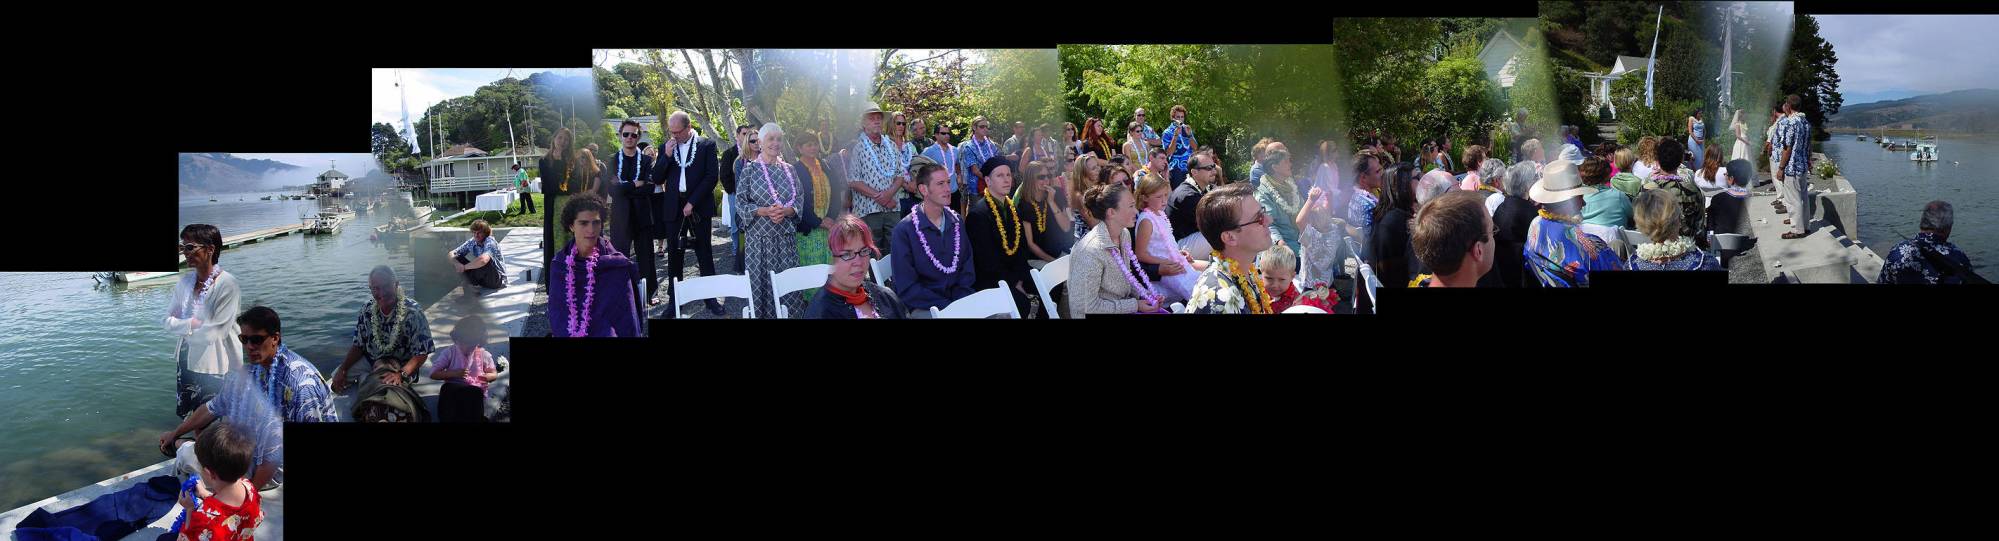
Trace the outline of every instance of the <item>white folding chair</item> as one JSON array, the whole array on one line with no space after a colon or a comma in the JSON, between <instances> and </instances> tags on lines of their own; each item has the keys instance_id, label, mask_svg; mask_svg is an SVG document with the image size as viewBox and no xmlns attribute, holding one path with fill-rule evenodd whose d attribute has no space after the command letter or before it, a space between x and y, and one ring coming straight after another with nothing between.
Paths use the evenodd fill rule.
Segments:
<instances>
[{"instance_id":1,"label":"white folding chair","mask_svg":"<svg viewBox=\"0 0 1999 541\"><path fill-rule=\"evenodd\" d=\"M874 274L874 278L878 286L884 287L888 287L887 282L892 272L892 265L890 259L886 256L879 259L874 259L870 261L870 268Z\"/></svg>"},{"instance_id":2,"label":"white folding chair","mask_svg":"<svg viewBox=\"0 0 1999 541\"><path fill-rule=\"evenodd\" d=\"M1042 299L1042 305L1051 318L1056 317L1059 312L1056 305L1057 301L1052 294L1052 288L1066 282L1070 274L1069 268L1070 256L1064 255L1050 262L1039 269L1030 269L1030 277L1033 281Z\"/></svg>"},{"instance_id":3,"label":"white folding chair","mask_svg":"<svg viewBox=\"0 0 1999 541\"><path fill-rule=\"evenodd\" d=\"M1651 239L1646 235L1636 230L1627 229L1623 229L1622 233L1624 237L1624 241L1629 245L1634 252L1640 244L1650 243Z\"/></svg>"},{"instance_id":4,"label":"white folding chair","mask_svg":"<svg viewBox=\"0 0 1999 541\"><path fill-rule=\"evenodd\" d=\"M1186 308L1184 303L1177 302L1170 304L1170 311L1177 314L1186 312Z\"/></svg>"},{"instance_id":5,"label":"white folding chair","mask_svg":"<svg viewBox=\"0 0 1999 541\"><path fill-rule=\"evenodd\" d=\"M1329 313L1324 310L1315 306L1303 305L1295 305L1286 309L1281 313L1325 314Z\"/></svg>"},{"instance_id":6,"label":"white folding chair","mask_svg":"<svg viewBox=\"0 0 1999 541\"><path fill-rule=\"evenodd\" d=\"M1359 287L1365 289L1371 312L1378 313L1378 307L1376 299L1376 291L1380 286L1380 281L1373 268L1363 263L1360 267L1361 278L1357 283ZM1358 312L1358 295L1356 295L1355 308Z\"/></svg>"},{"instance_id":7,"label":"white folding chair","mask_svg":"<svg viewBox=\"0 0 1999 541\"><path fill-rule=\"evenodd\" d=\"M816 264L806 266L796 267L781 272L771 273L773 298L780 301L774 304L778 319L789 319L791 316L781 300L784 295L825 285L831 268L831 264Z\"/></svg>"},{"instance_id":8,"label":"white folding chair","mask_svg":"<svg viewBox=\"0 0 1999 541\"><path fill-rule=\"evenodd\" d=\"M931 308L933 318L938 319L956 318L971 319L985 318L996 314L1008 314L1013 320L1021 317L1009 291L1007 282L1001 280L996 288L980 291L956 301L941 310L935 307Z\"/></svg>"},{"instance_id":9,"label":"white folding chair","mask_svg":"<svg viewBox=\"0 0 1999 541\"><path fill-rule=\"evenodd\" d=\"M683 280L673 280L672 284L677 297L673 299L676 318L681 319L689 318L689 314L682 312L682 305L689 302L730 297L742 298L747 300L751 298L751 287L747 276L742 274L727 274L723 275L704 276ZM743 316L746 320L753 316L753 306L744 308Z\"/></svg>"}]
</instances>

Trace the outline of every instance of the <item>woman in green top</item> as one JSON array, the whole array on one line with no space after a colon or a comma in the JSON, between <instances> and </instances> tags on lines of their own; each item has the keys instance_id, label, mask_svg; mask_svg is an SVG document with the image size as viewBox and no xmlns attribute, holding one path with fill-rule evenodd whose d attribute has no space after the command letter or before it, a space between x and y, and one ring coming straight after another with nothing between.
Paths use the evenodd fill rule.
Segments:
<instances>
[{"instance_id":1,"label":"woman in green top","mask_svg":"<svg viewBox=\"0 0 1999 541\"><path fill-rule=\"evenodd\" d=\"M1629 149L1619 149L1613 155L1612 160L1619 172L1609 180L1610 185L1617 191L1625 195L1628 202L1643 192L1643 180L1632 171L1636 164L1639 156Z\"/></svg>"},{"instance_id":2,"label":"woman in green top","mask_svg":"<svg viewBox=\"0 0 1999 541\"><path fill-rule=\"evenodd\" d=\"M1577 169L1584 185L1597 188L1595 192L1585 196L1582 211L1583 223L1601 225L1626 229L1631 228L1631 215L1632 201L1619 191L1605 188L1605 184L1610 181L1610 164L1601 158L1592 156L1584 161Z\"/></svg>"}]
</instances>

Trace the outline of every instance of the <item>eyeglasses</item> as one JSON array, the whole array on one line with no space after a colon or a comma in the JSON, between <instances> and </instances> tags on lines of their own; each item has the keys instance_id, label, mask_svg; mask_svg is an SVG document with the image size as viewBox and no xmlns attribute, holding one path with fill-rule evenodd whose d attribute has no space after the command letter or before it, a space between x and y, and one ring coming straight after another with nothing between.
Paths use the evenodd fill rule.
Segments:
<instances>
[{"instance_id":1,"label":"eyeglasses","mask_svg":"<svg viewBox=\"0 0 1999 541\"><path fill-rule=\"evenodd\" d=\"M987 125L984 124L976 126L976 128L981 129L989 129L991 125Z\"/></svg>"},{"instance_id":2,"label":"eyeglasses","mask_svg":"<svg viewBox=\"0 0 1999 541\"><path fill-rule=\"evenodd\" d=\"M843 262L852 260L859 257L873 258L875 253L873 249L864 248L859 250L842 251L832 256Z\"/></svg>"},{"instance_id":3,"label":"eyeglasses","mask_svg":"<svg viewBox=\"0 0 1999 541\"><path fill-rule=\"evenodd\" d=\"M192 252L204 247L206 245L187 243L181 243L179 246L179 250L184 253L188 252Z\"/></svg>"},{"instance_id":4,"label":"eyeglasses","mask_svg":"<svg viewBox=\"0 0 1999 541\"><path fill-rule=\"evenodd\" d=\"M271 335L265 334L260 335L238 335L239 340L244 344L255 347L261 346L266 339L271 338Z\"/></svg>"},{"instance_id":5,"label":"eyeglasses","mask_svg":"<svg viewBox=\"0 0 1999 541\"><path fill-rule=\"evenodd\" d=\"M640 135L636 132L622 132L620 137L627 138L636 138Z\"/></svg>"},{"instance_id":6,"label":"eyeglasses","mask_svg":"<svg viewBox=\"0 0 1999 541\"><path fill-rule=\"evenodd\" d=\"M1232 230L1237 229L1251 225L1259 225L1265 222L1269 218L1265 211L1259 210L1255 215L1251 221L1239 224L1230 229Z\"/></svg>"}]
</instances>

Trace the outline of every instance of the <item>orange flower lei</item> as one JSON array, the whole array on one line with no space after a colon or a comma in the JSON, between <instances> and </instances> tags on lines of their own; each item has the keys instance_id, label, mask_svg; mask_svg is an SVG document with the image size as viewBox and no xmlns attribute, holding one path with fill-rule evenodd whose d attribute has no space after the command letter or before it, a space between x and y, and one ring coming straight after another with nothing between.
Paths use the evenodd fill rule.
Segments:
<instances>
[{"instance_id":1,"label":"orange flower lei","mask_svg":"<svg viewBox=\"0 0 1999 541\"><path fill-rule=\"evenodd\" d=\"M1272 300L1262 286L1259 271L1257 276L1252 276L1233 260L1225 256L1218 250L1211 250L1211 259L1221 262L1227 270L1232 279L1240 285L1245 294L1249 311L1253 314L1267 314L1274 313L1271 306Z\"/></svg>"}]
</instances>

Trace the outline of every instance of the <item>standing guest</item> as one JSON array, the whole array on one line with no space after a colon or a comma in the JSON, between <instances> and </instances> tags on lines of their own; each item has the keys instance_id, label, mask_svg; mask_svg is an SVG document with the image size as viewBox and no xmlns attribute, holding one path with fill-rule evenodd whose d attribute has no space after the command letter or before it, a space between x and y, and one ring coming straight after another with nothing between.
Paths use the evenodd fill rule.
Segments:
<instances>
[{"instance_id":1,"label":"standing guest","mask_svg":"<svg viewBox=\"0 0 1999 541\"><path fill-rule=\"evenodd\" d=\"M971 243L974 266L974 289L981 290L997 287L1000 281L1007 282L1019 313L1028 316L1035 312L1029 300L1030 281L1028 260L1031 250L1026 249L1028 227L1021 220L1019 209L1011 197L1013 186L1012 164L1005 155L996 155L988 158L980 167L981 178L985 179L986 189L971 204L965 222Z\"/></svg>"},{"instance_id":2,"label":"standing guest","mask_svg":"<svg viewBox=\"0 0 1999 541\"><path fill-rule=\"evenodd\" d=\"M1021 153L1024 148L1031 145L1027 135L1025 122L1014 121L1011 134L1002 144L1002 153L1009 156L1017 163L1025 163L1021 159Z\"/></svg>"},{"instance_id":3,"label":"standing guest","mask_svg":"<svg viewBox=\"0 0 1999 541\"><path fill-rule=\"evenodd\" d=\"M591 143L590 148L576 150L576 159L571 162L571 170L569 174L572 183L570 195L578 195L588 193L602 195L597 176L604 168L602 162L596 158L595 144ZM574 185L580 183L580 187Z\"/></svg>"},{"instance_id":4,"label":"standing guest","mask_svg":"<svg viewBox=\"0 0 1999 541\"><path fill-rule=\"evenodd\" d=\"M1737 160L1746 160L1753 159L1747 137L1747 126L1742 119L1743 110L1737 109L1730 124L1730 129L1734 137L1730 161Z\"/></svg>"},{"instance_id":5,"label":"standing guest","mask_svg":"<svg viewBox=\"0 0 1999 541\"><path fill-rule=\"evenodd\" d=\"M492 229L484 219L473 220L470 226L471 238L447 253L447 257L452 263L457 272L465 278L467 284L480 288L495 289L505 287L504 270L500 261L501 255L498 243L492 236Z\"/></svg>"},{"instance_id":6,"label":"standing guest","mask_svg":"<svg viewBox=\"0 0 1999 541\"><path fill-rule=\"evenodd\" d=\"M984 191L985 179L979 171L983 164L992 157L1003 154L999 144L990 139L989 135L991 124L984 116L974 117L971 133L966 142L958 148L958 165L964 173L957 177L964 183L958 188L963 206L958 207L962 213L968 208L972 200Z\"/></svg>"},{"instance_id":7,"label":"standing guest","mask_svg":"<svg viewBox=\"0 0 1999 541\"><path fill-rule=\"evenodd\" d=\"M883 111L871 102L861 111L862 135L854 142L849 173L848 188L854 194L853 207L877 237L887 237L901 216L894 200L897 187L908 180L906 167L898 149L893 148L882 134Z\"/></svg>"},{"instance_id":8,"label":"standing guest","mask_svg":"<svg viewBox=\"0 0 1999 541\"><path fill-rule=\"evenodd\" d=\"M1443 168L1455 177L1462 175L1458 171L1459 165L1452 157L1452 141L1447 137L1440 137L1438 143L1440 151L1438 156ZM1479 162L1466 161L1465 165L1475 166Z\"/></svg>"},{"instance_id":9,"label":"standing guest","mask_svg":"<svg viewBox=\"0 0 1999 541\"><path fill-rule=\"evenodd\" d=\"M1389 284L1393 287L1404 287L1415 274L1412 270L1409 225L1416 209L1415 164L1396 164L1390 183L1382 190L1385 199L1370 238L1370 247L1366 258L1384 284Z\"/></svg>"},{"instance_id":10,"label":"standing guest","mask_svg":"<svg viewBox=\"0 0 1999 541\"><path fill-rule=\"evenodd\" d=\"M1657 149L1660 139L1655 136L1645 136L1640 139L1638 146L1638 161L1630 168L1624 168L1640 179L1649 179L1653 173L1659 170ZM1637 193L1630 194L1635 198ZM1639 192L1643 191L1642 187Z\"/></svg>"},{"instance_id":11,"label":"standing guest","mask_svg":"<svg viewBox=\"0 0 1999 541\"><path fill-rule=\"evenodd\" d=\"M1298 256L1281 243L1274 243L1271 247L1258 256L1258 267L1261 271L1265 292L1274 292L1271 307L1273 313L1282 313L1291 307L1300 305L1314 307L1331 314L1337 302L1337 295L1331 291L1330 284L1323 282L1310 282L1302 287L1297 279L1299 264Z\"/></svg>"},{"instance_id":12,"label":"standing guest","mask_svg":"<svg viewBox=\"0 0 1999 541\"><path fill-rule=\"evenodd\" d=\"M1630 270L1639 271L1674 270L1721 270L1719 261L1700 250L1690 238L1683 235L1679 222L1682 216L1677 195L1667 190L1653 189L1642 193L1633 206L1637 229L1653 241L1637 245L1628 263Z\"/></svg>"},{"instance_id":13,"label":"standing guest","mask_svg":"<svg viewBox=\"0 0 1999 541\"><path fill-rule=\"evenodd\" d=\"M1068 150L1068 152L1072 152L1079 156L1083 154L1083 141L1081 140L1079 132L1075 124L1070 122L1064 122L1064 139L1063 144ZM1061 160L1065 163L1075 160L1074 157L1066 157Z\"/></svg>"},{"instance_id":14,"label":"standing guest","mask_svg":"<svg viewBox=\"0 0 1999 541\"><path fill-rule=\"evenodd\" d=\"M522 200L521 209L521 214L525 214L537 212L530 189L528 175L525 169L522 168L520 163L517 162L511 165L516 174L516 190L520 195Z\"/></svg>"},{"instance_id":15,"label":"standing guest","mask_svg":"<svg viewBox=\"0 0 1999 541\"><path fill-rule=\"evenodd\" d=\"M1485 178L1478 169L1482 168L1486 158L1485 147L1478 145L1470 145L1465 150L1463 157L1463 163L1474 169L1466 173L1459 181L1459 189L1466 191L1478 190L1481 186L1481 180Z\"/></svg>"},{"instance_id":16,"label":"standing guest","mask_svg":"<svg viewBox=\"0 0 1999 541\"><path fill-rule=\"evenodd\" d=\"M637 151L642 128L639 122L627 118L619 127L619 136L623 146L622 151L613 155L613 165L606 169L613 174L613 181L609 183L611 213L608 236L610 243L620 251L631 254L638 271L634 276L633 292L644 291L645 298L636 302L650 303L659 289L654 239L660 237L654 234L658 222L654 215L658 206L654 178L657 160ZM643 291L638 286L638 280L646 281Z\"/></svg>"},{"instance_id":17,"label":"standing guest","mask_svg":"<svg viewBox=\"0 0 1999 541\"><path fill-rule=\"evenodd\" d=\"M1586 148L1579 136L1580 131L1577 126L1571 125L1567 127L1567 132L1565 142L1570 145L1572 145L1579 149Z\"/></svg>"},{"instance_id":18,"label":"standing guest","mask_svg":"<svg viewBox=\"0 0 1999 541\"><path fill-rule=\"evenodd\" d=\"M1190 175L1194 182L1183 182L1174 187L1170 195L1166 213L1173 233L1177 235L1176 244L1182 249L1192 253L1206 254L1212 249L1206 246L1196 222L1196 210L1200 200L1213 185L1217 169L1211 154L1202 153L1190 156Z\"/></svg>"},{"instance_id":19,"label":"standing guest","mask_svg":"<svg viewBox=\"0 0 1999 541\"><path fill-rule=\"evenodd\" d=\"M958 209L963 199L958 187L962 183L959 162L959 149L951 144L952 135L948 124L940 122L935 128L933 136L934 143L922 152L923 156L946 168L949 178L950 192L950 206ZM920 197L915 194L914 186L919 183L913 179L909 184L908 193L909 197L903 200L902 214L906 216L910 209L920 202Z\"/></svg>"},{"instance_id":20,"label":"standing guest","mask_svg":"<svg viewBox=\"0 0 1999 541\"><path fill-rule=\"evenodd\" d=\"M1702 168L1704 164L1704 146L1706 145L1704 120L1702 118L1703 112L1697 108L1692 111L1686 121L1685 133L1688 149L1693 157L1693 168L1698 169Z\"/></svg>"},{"instance_id":21,"label":"standing guest","mask_svg":"<svg viewBox=\"0 0 1999 541\"><path fill-rule=\"evenodd\" d=\"M1609 188L1609 165L1602 158L1590 157L1577 169L1585 185L1596 190L1584 198L1584 204L1582 213L1583 223L1625 229L1630 227L1631 202L1622 192Z\"/></svg>"},{"instance_id":22,"label":"standing guest","mask_svg":"<svg viewBox=\"0 0 1999 541\"><path fill-rule=\"evenodd\" d=\"M1170 182L1166 176L1153 175L1137 182L1136 198L1139 211L1133 245L1137 258L1143 264L1157 266L1160 277L1156 287L1165 297L1164 302L1180 302L1188 299L1200 271L1205 270L1205 264L1195 264L1189 256L1179 248L1176 235L1166 214Z\"/></svg>"},{"instance_id":23,"label":"standing guest","mask_svg":"<svg viewBox=\"0 0 1999 541\"><path fill-rule=\"evenodd\" d=\"M1411 237L1415 256L1434 274L1421 287L1478 287L1495 264L1496 252L1495 223L1491 214L1483 211L1482 199L1476 191L1457 191L1445 194L1420 208L1415 216Z\"/></svg>"},{"instance_id":24,"label":"standing guest","mask_svg":"<svg viewBox=\"0 0 1999 541\"><path fill-rule=\"evenodd\" d=\"M1530 163L1517 163L1508 169L1505 178L1503 198L1493 212L1497 252L1494 259L1497 272L1488 273L1481 281L1481 287L1538 287L1540 282L1526 274L1524 252L1531 226L1538 216L1538 206L1527 198L1539 176L1539 170Z\"/></svg>"},{"instance_id":25,"label":"standing guest","mask_svg":"<svg viewBox=\"0 0 1999 541\"><path fill-rule=\"evenodd\" d=\"M427 318L417 301L404 295L393 271L387 265L378 265L370 271L368 282L371 298L361 310L355 326L352 342L346 357L333 374L332 391L343 392L350 382L348 370L359 361L366 360L368 374L379 374L380 383L391 386L406 387L415 381L416 371L434 351ZM551 290L560 283L551 275ZM589 197L585 193L578 198Z\"/></svg>"},{"instance_id":26,"label":"standing guest","mask_svg":"<svg viewBox=\"0 0 1999 541\"><path fill-rule=\"evenodd\" d=\"M1810 156L1811 126L1805 114L1800 110L1801 98L1795 94L1788 95L1782 105L1785 117L1781 120L1774 140L1778 154L1773 175L1779 181L1784 183L1779 190L1786 200L1784 207L1799 209L1792 217L1783 221L1791 226L1790 231L1780 236L1785 239L1796 239L1805 237L1810 229L1808 225L1811 219L1813 203L1808 176Z\"/></svg>"},{"instance_id":27,"label":"standing guest","mask_svg":"<svg viewBox=\"0 0 1999 541\"><path fill-rule=\"evenodd\" d=\"M925 120L921 117L910 119L907 128L907 139L909 144L907 150L913 150L919 153L929 146L928 136L931 132L927 130ZM835 147L825 147L830 149Z\"/></svg>"},{"instance_id":28,"label":"standing guest","mask_svg":"<svg viewBox=\"0 0 1999 541\"><path fill-rule=\"evenodd\" d=\"M918 187L924 202L906 218L896 224L891 236L892 280L897 296L903 301L912 318L929 318L931 308L941 308L974 292L973 254L965 248L969 240L963 221L957 213L949 208L949 176L942 167L932 164L917 165L916 177L924 180Z\"/></svg>"},{"instance_id":29,"label":"standing guest","mask_svg":"<svg viewBox=\"0 0 1999 541\"><path fill-rule=\"evenodd\" d=\"M1265 212L1273 217L1272 231L1276 241L1280 241L1292 250L1294 254L1299 250L1299 230L1310 225L1304 202L1307 196L1302 196L1292 176L1292 165L1289 153L1281 147L1267 151L1263 161L1266 180L1255 188L1255 197ZM1308 197L1315 198L1319 195L1315 189Z\"/></svg>"},{"instance_id":30,"label":"standing guest","mask_svg":"<svg viewBox=\"0 0 1999 541\"><path fill-rule=\"evenodd\" d=\"M212 399L221 388L223 376L242 363L243 349L237 338L237 324L231 316L239 311L240 291L235 276L219 268L219 254L224 250L223 237L215 226L207 224L190 224L181 229L179 249L194 272L184 274L176 284L164 323L169 334L176 338L176 415L185 418L198 407Z\"/></svg>"},{"instance_id":31,"label":"standing guest","mask_svg":"<svg viewBox=\"0 0 1999 541\"><path fill-rule=\"evenodd\" d=\"M1148 148L1162 148L1162 140L1159 134L1149 125L1147 110L1143 107L1139 107L1134 109L1134 120L1140 127L1142 131L1143 139Z\"/></svg>"},{"instance_id":32,"label":"standing guest","mask_svg":"<svg viewBox=\"0 0 1999 541\"><path fill-rule=\"evenodd\" d=\"M1624 270L1625 266L1610 246L1598 236L1584 232L1579 226L1584 197L1594 192L1593 188L1583 185L1574 165L1560 160L1548 164L1542 170L1540 179L1529 189L1529 199L1543 206L1528 228L1523 256L1531 273L1544 287L1583 287L1589 285L1589 273L1604 270Z\"/></svg>"},{"instance_id":33,"label":"standing guest","mask_svg":"<svg viewBox=\"0 0 1999 541\"><path fill-rule=\"evenodd\" d=\"M1271 146L1276 140L1265 136L1252 146L1251 151L1252 166L1248 174L1248 179L1253 187L1259 186L1263 172L1263 158L1268 155Z\"/></svg>"},{"instance_id":34,"label":"standing guest","mask_svg":"<svg viewBox=\"0 0 1999 541\"><path fill-rule=\"evenodd\" d=\"M1210 254L1210 266L1201 275L1186 307L1189 313L1206 314L1272 314L1271 299L1253 262L1255 257L1273 244L1269 230L1272 217L1265 213L1253 197L1253 189L1245 183L1217 188L1203 196L1197 213L1200 230L1211 246L1219 247Z\"/></svg>"},{"instance_id":35,"label":"standing guest","mask_svg":"<svg viewBox=\"0 0 1999 541\"><path fill-rule=\"evenodd\" d=\"M558 253L558 263L549 269L548 318L555 337L642 337L638 305L631 289L636 282L634 263L603 240L601 234L606 208L603 200L593 197L579 197L562 207L561 223L573 234L573 241Z\"/></svg>"},{"instance_id":36,"label":"standing guest","mask_svg":"<svg viewBox=\"0 0 1999 541\"><path fill-rule=\"evenodd\" d=\"M807 319L904 319L908 312L893 292L867 279L870 261L879 253L867 225L859 218L851 214L844 214L832 221L826 241L832 260L826 285L819 288L801 317Z\"/></svg>"},{"instance_id":37,"label":"standing guest","mask_svg":"<svg viewBox=\"0 0 1999 541\"><path fill-rule=\"evenodd\" d=\"M545 210L559 208L567 194L573 139L572 131L567 127L556 130L547 153L538 160L538 169L542 177L541 186L544 197L543 204ZM544 212L543 230L550 233L543 245L543 268L548 268L553 259L554 247L562 246L567 239L563 232L555 228L555 212Z\"/></svg>"},{"instance_id":38,"label":"standing guest","mask_svg":"<svg viewBox=\"0 0 1999 541\"><path fill-rule=\"evenodd\" d=\"M1926 285L1976 283L1984 283L1972 273L1972 266L1966 253L1950 243L1949 239L1954 222L1954 212L1951 203L1937 200L1926 204L1919 223L1919 232L1916 237L1899 243L1889 250L1877 282L1883 284L1919 284Z\"/></svg>"},{"instance_id":39,"label":"standing guest","mask_svg":"<svg viewBox=\"0 0 1999 541\"><path fill-rule=\"evenodd\" d=\"M1379 201L1375 193L1380 191L1381 179L1389 160L1382 152L1371 149L1364 149L1356 154L1354 162L1356 181L1347 211L1346 221L1349 236L1359 239L1370 239Z\"/></svg>"},{"instance_id":40,"label":"standing guest","mask_svg":"<svg viewBox=\"0 0 1999 541\"><path fill-rule=\"evenodd\" d=\"M1637 195L1644 191L1643 184L1645 179L1636 175L1636 168L1639 164L1638 155L1629 149L1619 149L1613 153L1613 163L1619 172L1614 175L1609 182L1612 188L1624 195L1628 200L1635 199Z\"/></svg>"},{"instance_id":41,"label":"standing guest","mask_svg":"<svg viewBox=\"0 0 1999 541\"><path fill-rule=\"evenodd\" d=\"M1529 139L1521 144L1521 161L1533 163L1536 169L1547 162L1542 144L1538 139Z\"/></svg>"},{"instance_id":42,"label":"standing guest","mask_svg":"<svg viewBox=\"0 0 1999 541\"><path fill-rule=\"evenodd\" d=\"M1418 160L1415 164L1419 169L1418 175L1425 175L1431 171L1435 170L1442 167L1441 161L1438 156L1440 150L1436 143L1432 140L1426 140L1420 143Z\"/></svg>"},{"instance_id":43,"label":"standing guest","mask_svg":"<svg viewBox=\"0 0 1999 541\"><path fill-rule=\"evenodd\" d=\"M1479 167L1480 182L1476 188L1485 199L1485 204L1489 214L1496 213L1496 209L1504 201L1504 194L1501 188L1505 181L1507 168L1503 162L1495 158L1487 158Z\"/></svg>"},{"instance_id":44,"label":"standing guest","mask_svg":"<svg viewBox=\"0 0 1999 541\"><path fill-rule=\"evenodd\" d=\"M889 129L890 147L897 150L897 170L906 174L912 161L919 155L919 149L923 147L921 140L929 136L929 132L921 131L923 123L919 118L912 123L906 120L903 112L897 111L890 116L893 122ZM904 176L893 189L898 193L897 201L899 216L906 213L915 202L914 185ZM852 203L844 203L842 207L850 207Z\"/></svg>"},{"instance_id":45,"label":"standing guest","mask_svg":"<svg viewBox=\"0 0 1999 541\"><path fill-rule=\"evenodd\" d=\"M1039 161L1025 163L1022 169L1020 188L1015 189L1012 199L1021 216L1027 235L1027 247L1033 258L1029 263L1031 267L1038 268L1068 253L1075 238L1063 229L1067 223L1056 194L1057 190L1046 164Z\"/></svg>"},{"instance_id":46,"label":"standing guest","mask_svg":"<svg viewBox=\"0 0 1999 541\"><path fill-rule=\"evenodd\" d=\"M799 150L799 158L792 164L801 183L804 213L798 223L797 247L798 267L832 263L827 247L827 238L831 224L830 217L847 214L847 209L838 208L836 202L845 200L842 184L829 174L820 158L819 135L808 129L795 143ZM800 292L801 298L807 302L816 295L815 288Z\"/></svg>"},{"instance_id":47,"label":"standing guest","mask_svg":"<svg viewBox=\"0 0 1999 541\"><path fill-rule=\"evenodd\" d=\"M1091 188L1086 194L1087 212L1098 218L1098 222L1077 245L1067 286L1068 302L1072 314L1108 314L1159 313L1164 300L1162 295L1143 272L1127 233L1135 220L1136 212L1129 190L1121 183L1108 183Z\"/></svg>"},{"instance_id":48,"label":"standing guest","mask_svg":"<svg viewBox=\"0 0 1999 541\"><path fill-rule=\"evenodd\" d=\"M725 206L731 209L735 208L736 179L742 164L749 159L753 159L756 146L754 141L755 127L747 125L738 125L734 131L734 144L720 156L719 181L724 190ZM743 252L740 233L745 224L731 222L729 230L732 238L734 268L739 270L743 268L742 261Z\"/></svg>"},{"instance_id":49,"label":"standing guest","mask_svg":"<svg viewBox=\"0 0 1999 541\"><path fill-rule=\"evenodd\" d=\"M1188 172L1188 161L1198 143L1191 125L1186 123L1187 109L1182 105L1174 105L1169 112L1172 122L1167 128L1161 144L1169 154L1169 172L1176 187L1183 182Z\"/></svg>"},{"instance_id":50,"label":"standing guest","mask_svg":"<svg viewBox=\"0 0 1999 541\"><path fill-rule=\"evenodd\" d=\"M757 134L760 146L758 158L748 163L741 173L739 191L743 205L737 209L737 220L747 224L745 270L751 282L753 314L760 319L776 319L776 303L782 301L773 295L770 274L794 267L799 261L796 238L804 211L810 205L794 167L782 158L784 132L777 123L766 123ZM789 312L803 312L803 299L783 298Z\"/></svg>"},{"instance_id":51,"label":"standing guest","mask_svg":"<svg viewBox=\"0 0 1999 541\"><path fill-rule=\"evenodd\" d=\"M488 328L480 315L469 315L459 320L450 332L453 344L442 349L433 358L430 379L443 382L438 394L438 421L443 422L485 422L484 404L489 384L498 377L495 362L485 345L488 340Z\"/></svg>"},{"instance_id":52,"label":"standing guest","mask_svg":"<svg viewBox=\"0 0 1999 541\"><path fill-rule=\"evenodd\" d=\"M714 142L692 132L689 114L675 110L667 119L670 138L662 143L670 156L653 167L654 209L654 238L667 240L668 270L674 280L682 280L684 273L684 253L690 247L695 252L697 269L703 277L715 275L711 241L712 219L717 213L713 191L719 180L717 152ZM706 302L710 314L722 315L722 304L712 299ZM656 291L648 290L648 299L654 299Z\"/></svg>"},{"instance_id":53,"label":"standing guest","mask_svg":"<svg viewBox=\"0 0 1999 541\"><path fill-rule=\"evenodd\" d=\"M1664 189L1672 193L1678 200L1682 218L1680 235L1703 242L1698 234L1705 229L1705 209L1700 191L1691 180L1676 174L1684 151L1676 140L1668 138L1660 142L1656 148L1659 167L1644 184L1645 190Z\"/></svg>"},{"instance_id":54,"label":"standing guest","mask_svg":"<svg viewBox=\"0 0 1999 541\"><path fill-rule=\"evenodd\" d=\"M1023 157L1029 162L1036 161L1052 163L1061 159L1060 146L1054 139L1048 136L1050 129L1049 123L1041 123L1035 127L1032 133L1032 138L1035 143L1028 147L1029 155Z\"/></svg>"},{"instance_id":55,"label":"standing guest","mask_svg":"<svg viewBox=\"0 0 1999 541\"><path fill-rule=\"evenodd\" d=\"M1146 142L1144 125L1139 121L1135 120L1129 124L1126 133L1126 140L1122 147L1122 153L1132 160L1143 160L1140 169L1134 173L1134 182L1138 181L1143 175L1164 173L1164 151ZM1153 167L1152 156L1155 149L1161 150L1159 167Z\"/></svg>"}]
</instances>

